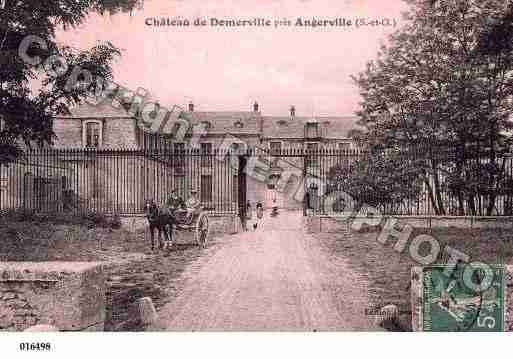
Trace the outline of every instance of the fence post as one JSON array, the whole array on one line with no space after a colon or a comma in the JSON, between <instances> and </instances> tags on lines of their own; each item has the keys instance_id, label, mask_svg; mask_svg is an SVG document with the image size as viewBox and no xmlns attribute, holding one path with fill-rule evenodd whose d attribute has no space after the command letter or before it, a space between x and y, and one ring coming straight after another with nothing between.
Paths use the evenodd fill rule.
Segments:
<instances>
[{"instance_id":1,"label":"fence post","mask_svg":"<svg viewBox=\"0 0 513 359\"><path fill-rule=\"evenodd\" d=\"M302 151L301 149L301 153L303 160L302 179L302 183L305 188L303 188L304 194L302 201L303 203L303 216L306 217L307 215L307 203L306 199L308 191L306 187L307 166L307 159L303 149Z\"/></svg>"},{"instance_id":2,"label":"fence post","mask_svg":"<svg viewBox=\"0 0 513 359\"><path fill-rule=\"evenodd\" d=\"M245 171L247 163L247 158L249 154L249 151L244 154L238 156L238 209L238 213L241 223L243 230L246 230L246 207L247 197L246 199L247 190L246 171Z\"/></svg>"}]
</instances>

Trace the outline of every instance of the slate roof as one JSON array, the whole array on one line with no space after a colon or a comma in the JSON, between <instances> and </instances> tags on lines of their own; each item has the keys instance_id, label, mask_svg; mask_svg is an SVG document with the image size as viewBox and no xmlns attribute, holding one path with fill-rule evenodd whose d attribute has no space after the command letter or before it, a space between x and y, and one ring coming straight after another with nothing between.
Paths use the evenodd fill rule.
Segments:
<instances>
[{"instance_id":1,"label":"slate roof","mask_svg":"<svg viewBox=\"0 0 513 359\"><path fill-rule=\"evenodd\" d=\"M118 108L112 107L112 101L106 100L100 104L95 106L85 102L71 109L70 110L71 114L69 115L57 116L57 118L66 119L64 118L75 119L98 118L134 118L121 106Z\"/></svg>"},{"instance_id":2,"label":"slate roof","mask_svg":"<svg viewBox=\"0 0 513 359\"><path fill-rule=\"evenodd\" d=\"M245 112L238 111L232 112L225 111L221 112L201 112L196 111L192 112L183 112L181 117L191 122L192 126L203 123L209 123L211 127L207 130L209 134L239 134L258 135L260 132L260 121L261 117L260 113L247 111Z\"/></svg>"},{"instance_id":3,"label":"slate roof","mask_svg":"<svg viewBox=\"0 0 513 359\"><path fill-rule=\"evenodd\" d=\"M358 119L356 116L346 116L338 117L334 116L324 117L305 117L297 116L293 117L287 116L263 116L263 138L303 138L305 134L305 125L310 122L317 122L322 130L322 136L327 139L343 139L350 138L349 133L351 130L357 128L356 123Z\"/></svg>"},{"instance_id":4,"label":"slate roof","mask_svg":"<svg viewBox=\"0 0 513 359\"><path fill-rule=\"evenodd\" d=\"M327 139L349 139L351 130L358 128L356 124L358 118L354 116L321 116L317 117L303 116L262 116L260 112L244 111L220 111L214 112L190 111L183 111L180 116L195 125L202 123L209 123L211 127L207 130L209 134L218 135L230 134L237 135L262 135L263 139L284 138L303 139L305 134L305 125L309 122L316 121L322 130L321 136ZM71 115L57 117L60 118L80 119L91 118L134 118L121 106L117 108L113 107L110 101L106 101L100 105L96 106L84 103L71 109Z\"/></svg>"}]
</instances>

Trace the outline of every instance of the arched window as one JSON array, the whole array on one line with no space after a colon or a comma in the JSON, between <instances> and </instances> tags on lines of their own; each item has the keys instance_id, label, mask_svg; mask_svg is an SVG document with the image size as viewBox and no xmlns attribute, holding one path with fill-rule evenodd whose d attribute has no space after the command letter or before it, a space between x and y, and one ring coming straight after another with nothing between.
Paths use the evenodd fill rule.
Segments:
<instances>
[{"instance_id":1,"label":"arched window","mask_svg":"<svg viewBox=\"0 0 513 359\"><path fill-rule=\"evenodd\" d=\"M102 146L103 138L103 126L102 121L98 120L87 120L83 122L83 146L90 148L98 148Z\"/></svg>"}]
</instances>

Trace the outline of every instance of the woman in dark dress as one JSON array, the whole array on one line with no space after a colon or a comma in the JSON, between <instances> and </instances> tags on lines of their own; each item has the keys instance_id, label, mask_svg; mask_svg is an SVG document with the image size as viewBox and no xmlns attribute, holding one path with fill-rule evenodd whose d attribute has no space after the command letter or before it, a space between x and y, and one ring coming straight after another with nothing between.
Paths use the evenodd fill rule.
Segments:
<instances>
[{"instance_id":1,"label":"woman in dark dress","mask_svg":"<svg viewBox=\"0 0 513 359\"><path fill-rule=\"evenodd\" d=\"M262 219L263 217L263 206L261 202L259 202L261 201L257 202L256 207L257 217L258 219Z\"/></svg>"}]
</instances>

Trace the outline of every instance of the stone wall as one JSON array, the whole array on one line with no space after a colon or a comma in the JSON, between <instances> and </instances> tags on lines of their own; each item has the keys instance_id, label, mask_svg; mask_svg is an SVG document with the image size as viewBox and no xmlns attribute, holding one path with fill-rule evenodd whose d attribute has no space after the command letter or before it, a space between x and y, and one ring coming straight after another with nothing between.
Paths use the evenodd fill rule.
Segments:
<instances>
[{"instance_id":1,"label":"stone wall","mask_svg":"<svg viewBox=\"0 0 513 359\"><path fill-rule=\"evenodd\" d=\"M107 148L137 148L136 131L136 120L132 118L107 118L103 126L103 143L102 147Z\"/></svg>"},{"instance_id":2,"label":"stone wall","mask_svg":"<svg viewBox=\"0 0 513 359\"><path fill-rule=\"evenodd\" d=\"M89 118L92 120L99 120L103 122L102 133L103 133L102 144L102 148L137 148L136 129L136 124L135 119L127 117L125 118L100 118ZM53 129L57 137L54 144L58 147L79 148L84 147L83 140L83 122L90 119L86 118L54 118Z\"/></svg>"},{"instance_id":3,"label":"stone wall","mask_svg":"<svg viewBox=\"0 0 513 359\"><path fill-rule=\"evenodd\" d=\"M334 233L343 232L347 231L349 222L348 221L348 217L340 217L336 218L332 217L314 216L306 216L304 219L305 232L310 233Z\"/></svg>"},{"instance_id":4,"label":"stone wall","mask_svg":"<svg viewBox=\"0 0 513 359\"><path fill-rule=\"evenodd\" d=\"M62 147L79 148L83 146L82 141L82 121L79 119L71 119L55 118L53 121L53 129L57 137L54 142L57 147Z\"/></svg>"},{"instance_id":5,"label":"stone wall","mask_svg":"<svg viewBox=\"0 0 513 359\"><path fill-rule=\"evenodd\" d=\"M2 262L0 266L0 330L7 331L20 331L37 324L46 324L53 325L63 331L103 331L105 316L105 293L106 287L102 263L94 262Z\"/></svg>"},{"instance_id":6,"label":"stone wall","mask_svg":"<svg viewBox=\"0 0 513 359\"><path fill-rule=\"evenodd\" d=\"M420 216L384 216L381 221L381 224L384 224L386 219L393 218L397 219L397 223L401 225L408 224L416 228L442 228L446 227L469 228L513 228L513 217L474 217L440 216L436 217ZM335 233L347 230L348 224L349 214L346 216L308 216L305 220L305 228L308 233Z\"/></svg>"}]
</instances>

